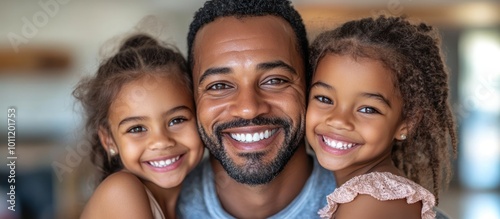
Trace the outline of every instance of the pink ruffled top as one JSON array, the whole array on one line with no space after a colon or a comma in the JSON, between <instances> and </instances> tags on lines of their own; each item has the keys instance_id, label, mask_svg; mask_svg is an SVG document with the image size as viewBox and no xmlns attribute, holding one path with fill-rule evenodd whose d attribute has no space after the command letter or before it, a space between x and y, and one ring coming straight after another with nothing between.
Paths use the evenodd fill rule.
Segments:
<instances>
[{"instance_id":1,"label":"pink ruffled top","mask_svg":"<svg viewBox=\"0 0 500 219\"><path fill-rule=\"evenodd\" d=\"M418 184L404 177L398 176L388 172L373 172L363 175L357 176L349 180L340 187L336 188L333 193L327 196L327 206L318 211L321 218L334 218L337 209L339 204L351 202L359 194L369 195L381 201L402 199L405 198L409 204L411 204L422 201L422 208L421 213L422 219L431 219L435 218L435 213L433 209L435 205L435 198L433 194Z\"/></svg>"}]
</instances>

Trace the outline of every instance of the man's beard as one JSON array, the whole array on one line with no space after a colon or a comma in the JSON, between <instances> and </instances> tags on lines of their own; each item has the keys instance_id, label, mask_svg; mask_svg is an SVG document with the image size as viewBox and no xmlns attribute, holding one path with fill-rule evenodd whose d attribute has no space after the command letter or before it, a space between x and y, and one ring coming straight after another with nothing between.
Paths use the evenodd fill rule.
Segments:
<instances>
[{"instance_id":1,"label":"man's beard","mask_svg":"<svg viewBox=\"0 0 500 219\"><path fill-rule=\"evenodd\" d=\"M240 183L250 185L259 185L266 184L273 180L284 168L302 142L304 134L304 120L302 117L298 126L293 128L292 121L280 118L271 118L257 117L251 120L240 119L215 125L213 135L209 136L199 122L198 128L203 141L211 153L221 164L230 177ZM284 130L284 139L283 143L278 150L278 155L269 162L262 161L267 152L241 153L236 155L243 158L247 161L242 165L237 165L229 156L222 142L223 130L240 127L248 126L250 125L268 125L277 126Z\"/></svg>"}]
</instances>

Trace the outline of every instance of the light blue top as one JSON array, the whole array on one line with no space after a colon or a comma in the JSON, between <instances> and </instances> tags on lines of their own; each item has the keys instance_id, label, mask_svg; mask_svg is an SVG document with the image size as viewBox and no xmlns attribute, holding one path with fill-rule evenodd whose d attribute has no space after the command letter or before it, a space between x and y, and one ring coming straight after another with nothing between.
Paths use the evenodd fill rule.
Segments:
<instances>
[{"instance_id":1,"label":"light blue top","mask_svg":"<svg viewBox=\"0 0 500 219\"><path fill-rule=\"evenodd\" d=\"M207 157L188 175L184 182L177 206L177 217L182 218L234 218L223 209L218 199L214 183L214 173ZM321 167L314 156L310 156L314 159L314 164L312 173L301 192L286 208L269 218L273 219L306 218L319 218L317 211L326 205L326 196L334 191L336 185L333 173Z\"/></svg>"}]
</instances>

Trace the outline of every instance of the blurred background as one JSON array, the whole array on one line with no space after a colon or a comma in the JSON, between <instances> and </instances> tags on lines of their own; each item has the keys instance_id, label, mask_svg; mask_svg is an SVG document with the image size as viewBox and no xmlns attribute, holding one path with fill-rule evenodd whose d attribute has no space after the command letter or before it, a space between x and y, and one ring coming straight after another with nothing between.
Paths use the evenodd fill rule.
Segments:
<instances>
[{"instance_id":1,"label":"blurred background","mask_svg":"<svg viewBox=\"0 0 500 219\"><path fill-rule=\"evenodd\" d=\"M93 168L89 161L89 145L82 139L83 131L81 113L70 94L78 81L84 76L94 74L101 57L111 54L121 36L137 29L144 30L177 46L186 55L186 38L189 24L195 11L204 4L202 0L165 1L157 0L144 1L52 0L0 0L0 122L0 199L0 218L28 218L32 219L67 218L77 218L94 187ZM442 36L442 46L451 73L450 84L452 105L457 118L460 138L459 155L454 167L455 173L450 187L441 194L439 207L453 218L462 219L500 219L500 1L446 0L437 1L431 0L292 0L295 6L302 15L311 39L321 31L338 25L345 21L362 17L382 15L407 15L413 20L426 22L439 28ZM7 164L14 160L9 158L7 112L12 107L16 109L15 184L8 181L13 172ZM11 191L10 185L15 185L15 211L8 210ZM160 22L143 17L154 14ZM142 26L136 26L142 18Z\"/></svg>"}]
</instances>

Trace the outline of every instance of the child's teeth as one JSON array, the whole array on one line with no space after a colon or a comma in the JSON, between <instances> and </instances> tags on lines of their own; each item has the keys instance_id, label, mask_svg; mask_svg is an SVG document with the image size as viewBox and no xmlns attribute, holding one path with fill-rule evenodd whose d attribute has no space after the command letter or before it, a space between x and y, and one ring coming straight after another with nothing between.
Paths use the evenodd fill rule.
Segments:
<instances>
[{"instance_id":1,"label":"child's teeth","mask_svg":"<svg viewBox=\"0 0 500 219\"><path fill-rule=\"evenodd\" d=\"M344 150L352 148L352 147L356 145L354 143L350 143L338 141L337 140L329 139L324 136L323 137L323 141L330 147L337 149Z\"/></svg>"},{"instance_id":2,"label":"child's teeth","mask_svg":"<svg viewBox=\"0 0 500 219\"><path fill-rule=\"evenodd\" d=\"M173 158L157 161L149 161L148 163L152 166L159 168L165 167L171 165L180 159L180 155L178 156Z\"/></svg>"}]
</instances>

